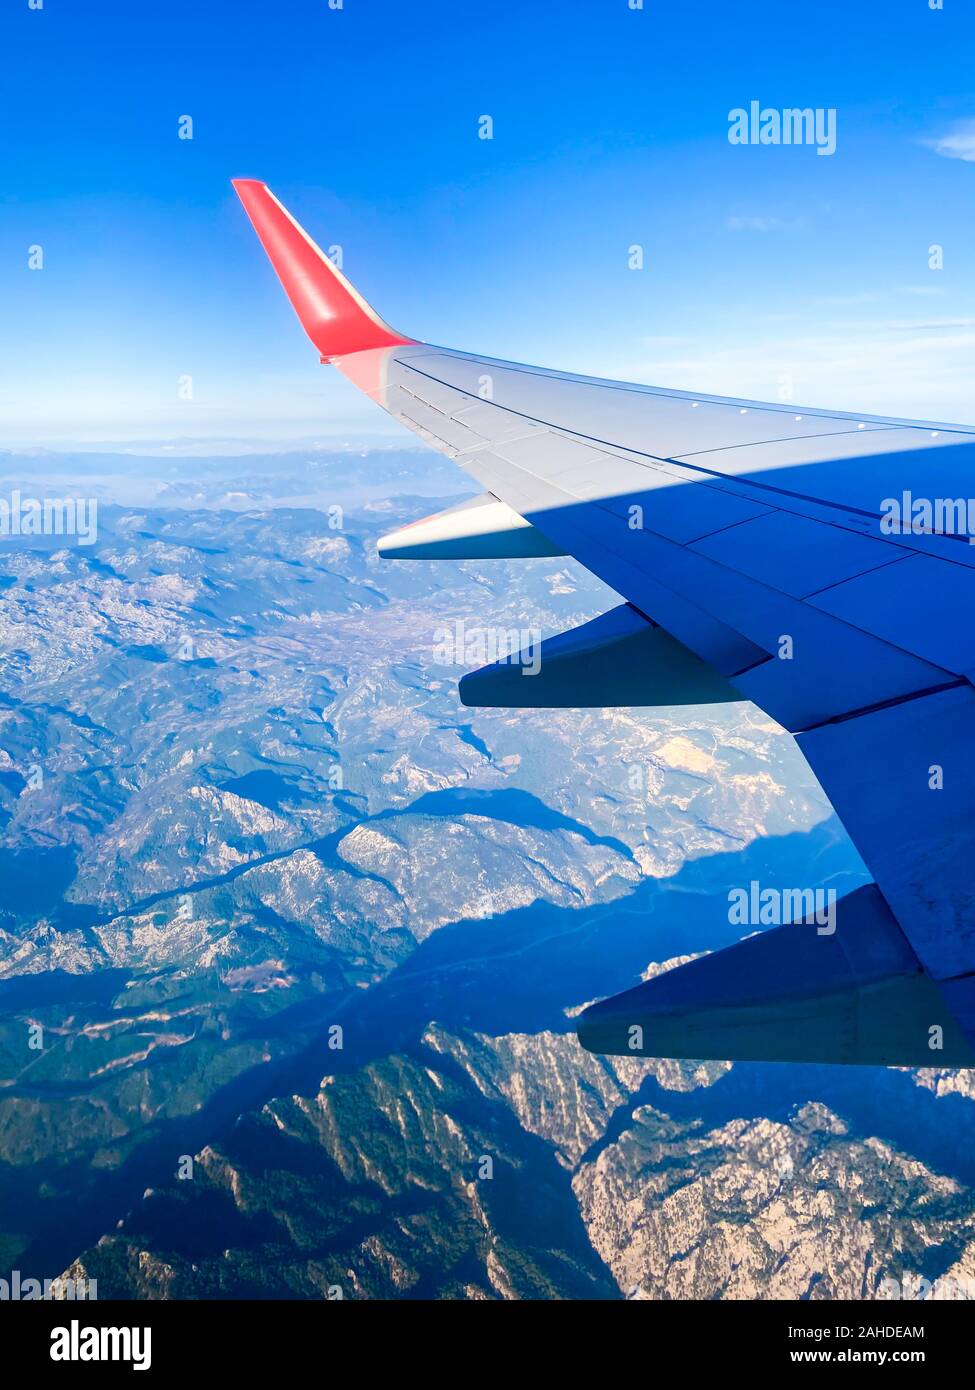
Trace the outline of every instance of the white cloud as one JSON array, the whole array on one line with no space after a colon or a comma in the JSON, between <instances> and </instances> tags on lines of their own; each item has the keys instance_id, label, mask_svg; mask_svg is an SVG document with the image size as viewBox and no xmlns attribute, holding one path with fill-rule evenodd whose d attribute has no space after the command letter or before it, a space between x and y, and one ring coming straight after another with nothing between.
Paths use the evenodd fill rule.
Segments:
<instances>
[{"instance_id":1,"label":"white cloud","mask_svg":"<svg viewBox=\"0 0 975 1390\"><path fill-rule=\"evenodd\" d=\"M914 324L885 322L866 322L838 328L825 325L817 332L801 335L726 335L690 342L681 358L638 356L588 365L590 373L689 391L763 401L788 400L801 407L844 409L924 420L975 422L975 400L971 369L975 348L975 332L958 319L939 324L931 321Z\"/></svg>"},{"instance_id":2,"label":"white cloud","mask_svg":"<svg viewBox=\"0 0 975 1390\"><path fill-rule=\"evenodd\" d=\"M975 120L960 123L949 133L924 142L938 154L946 158L959 159L966 162L975 162Z\"/></svg>"},{"instance_id":3,"label":"white cloud","mask_svg":"<svg viewBox=\"0 0 975 1390\"><path fill-rule=\"evenodd\" d=\"M870 290L841 295L823 296L823 303L835 307L853 307L865 304L869 304L884 300L889 296L887 291Z\"/></svg>"},{"instance_id":4,"label":"white cloud","mask_svg":"<svg viewBox=\"0 0 975 1390\"><path fill-rule=\"evenodd\" d=\"M751 216L728 216L727 221L728 228L733 231L748 230L763 232L779 230L791 225L779 218L766 216L753 215Z\"/></svg>"},{"instance_id":5,"label":"white cloud","mask_svg":"<svg viewBox=\"0 0 975 1390\"><path fill-rule=\"evenodd\" d=\"M900 293L918 295L942 295L944 291L943 287L938 285L905 285L897 287Z\"/></svg>"},{"instance_id":6,"label":"white cloud","mask_svg":"<svg viewBox=\"0 0 975 1390\"><path fill-rule=\"evenodd\" d=\"M888 331L926 331L952 329L966 329L975 327L975 318L941 318L924 321L907 320L903 321L893 321L887 324Z\"/></svg>"}]
</instances>

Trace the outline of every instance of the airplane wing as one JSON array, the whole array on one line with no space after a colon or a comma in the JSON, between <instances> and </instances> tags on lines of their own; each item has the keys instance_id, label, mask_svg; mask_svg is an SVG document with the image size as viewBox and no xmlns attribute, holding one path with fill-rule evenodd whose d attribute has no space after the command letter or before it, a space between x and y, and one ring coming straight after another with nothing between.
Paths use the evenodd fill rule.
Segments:
<instances>
[{"instance_id":1,"label":"airplane wing","mask_svg":"<svg viewBox=\"0 0 975 1390\"><path fill-rule=\"evenodd\" d=\"M600 619L543 643L536 678L525 679L516 661L500 661L460 682L465 703L541 707L752 701L793 734L864 859L875 883L840 901L832 932L813 918L752 937L592 1006L577 1020L580 1040L594 1050L635 1055L842 1061L911 1065L975 1065L975 920L967 866L975 864L975 557L967 522L975 516L975 429L700 395L577 376L444 349L399 335L380 319L261 182L239 179L234 186L306 331L322 357L426 443L457 461L483 488L482 496L385 537L379 551L393 559L570 554L615 590L623 602Z\"/></svg>"}]
</instances>

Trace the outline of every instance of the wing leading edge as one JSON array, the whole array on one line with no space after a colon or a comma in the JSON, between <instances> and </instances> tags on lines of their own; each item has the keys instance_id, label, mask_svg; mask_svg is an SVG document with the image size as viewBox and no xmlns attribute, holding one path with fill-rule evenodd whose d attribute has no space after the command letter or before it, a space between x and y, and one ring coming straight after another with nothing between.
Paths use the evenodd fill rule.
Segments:
<instances>
[{"instance_id":1,"label":"wing leading edge","mask_svg":"<svg viewBox=\"0 0 975 1390\"><path fill-rule=\"evenodd\" d=\"M788 938L771 932L710 958L718 967L695 962L588 1010L578 1022L581 1040L599 1050L658 1056L730 1056L975 1065L975 929L966 872L975 855L975 785L969 775L975 753L975 627L965 620L975 601L975 555L960 507L941 509L942 524L914 525L913 499L966 499L975 469L974 428L743 401L574 376L434 347L393 332L261 183L242 179L234 184L302 324L321 356L431 447L451 457L480 483L484 495L422 524L417 536L391 536L385 550L449 556L571 554L626 599L626 622L611 618L599 629L601 661L612 664L616 628L627 679L594 683L587 670L585 702L661 703L652 696L751 699L794 735L875 878L874 897L845 900L833 948L802 946L790 976ZM588 652L593 638L552 638L559 664L528 703L556 707L572 703L573 651ZM502 703L513 682L503 663L465 681L467 702Z\"/></svg>"}]
</instances>

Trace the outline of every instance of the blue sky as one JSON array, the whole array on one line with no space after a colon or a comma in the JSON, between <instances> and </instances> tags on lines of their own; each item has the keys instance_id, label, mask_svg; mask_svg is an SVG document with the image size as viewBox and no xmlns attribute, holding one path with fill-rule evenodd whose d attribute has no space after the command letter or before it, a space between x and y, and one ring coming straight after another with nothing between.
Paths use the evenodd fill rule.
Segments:
<instances>
[{"instance_id":1,"label":"blue sky","mask_svg":"<svg viewBox=\"0 0 975 1390\"><path fill-rule=\"evenodd\" d=\"M882 7L837 0L779 6L651 0L634 12L625 0L348 0L336 11L324 0L211 0L199 6L128 0L6 0L0 25L4 67L0 196L0 448L203 440L259 445L400 438L397 428L319 362L294 321L228 183L234 175L264 178L321 245L342 244L346 274L396 328L435 342L573 370L701 390L908 415L975 421L975 84L967 59L975 50L975 7L967 0L886 0ZM757 99L764 106L836 107L837 153L821 158L813 147L739 147L728 143L728 112ZM28 246L43 246L44 270L27 269ZM944 246L944 270L929 270L928 246ZM478 117L493 116L494 140L477 139ZM644 270L627 268L630 245L644 246ZM194 140L177 139L180 116L193 116ZM178 398L183 376L192 376L193 400Z\"/></svg>"}]
</instances>

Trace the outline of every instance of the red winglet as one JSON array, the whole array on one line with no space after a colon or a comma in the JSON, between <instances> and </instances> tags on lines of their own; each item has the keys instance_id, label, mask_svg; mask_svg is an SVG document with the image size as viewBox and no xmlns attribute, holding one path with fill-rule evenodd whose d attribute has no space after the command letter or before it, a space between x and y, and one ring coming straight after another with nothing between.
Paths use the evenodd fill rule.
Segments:
<instances>
[{"instance_id":1,"label":"red winglet","mask_svg":"<svg viewBox=\"0 0 975 1390\"><path fill-rule=\"evenodd\" d=\"M318 349L323 360L364 350L407 344L416 341L397 334L371 308L262 182L246 178L231 181L283 286L309 338Z\"/></svg>"}]
</instances>

